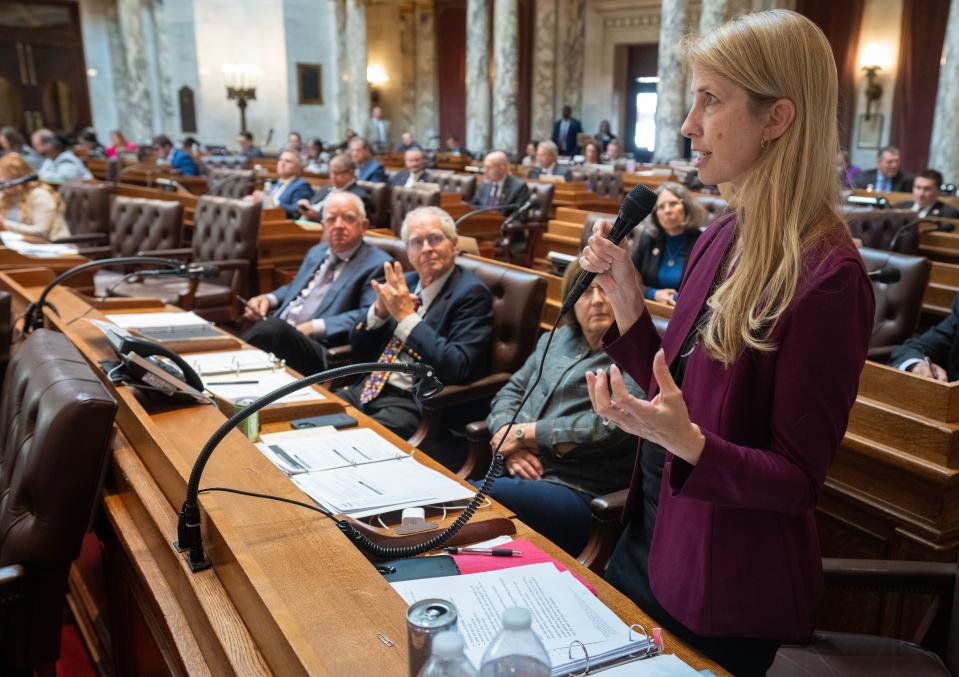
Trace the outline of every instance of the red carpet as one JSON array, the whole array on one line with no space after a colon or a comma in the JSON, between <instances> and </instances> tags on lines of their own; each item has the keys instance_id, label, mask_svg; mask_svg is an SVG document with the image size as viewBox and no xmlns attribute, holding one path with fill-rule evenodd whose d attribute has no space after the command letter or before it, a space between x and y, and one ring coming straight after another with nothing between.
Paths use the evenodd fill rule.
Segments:
<instances>
[{"instance_id":1,"label":"red carpet","mask_svg":"<svg viewBox=\"0 0 959 677\"><path fill-rule=\"evenodd\" d=\"M57 677L96 677L96 673L87 653L82 637L72 620L62 625L61 644L61 655L56 665L56 671Z\"/></svg>"}]
</instances>

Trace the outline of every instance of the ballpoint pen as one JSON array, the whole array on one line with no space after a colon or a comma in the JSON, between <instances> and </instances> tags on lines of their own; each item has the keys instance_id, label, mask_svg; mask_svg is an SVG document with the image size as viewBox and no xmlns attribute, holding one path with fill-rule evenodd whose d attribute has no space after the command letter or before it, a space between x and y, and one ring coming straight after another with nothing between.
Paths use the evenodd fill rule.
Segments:
<instances>
[{"instance_id":1,"label":"ballpoint pen","mask_svg":"<svg viewBox=\"0 0 959 677\"><path fill-rule=\"evenodd\" d=\"M248 306L250 302L249 300L238 294L236 297L238 301L244 305L244 307ZM261 320L266 320L267 316L261 313L257 313Z\"/></svg>"},{"instance_id":2,"label":"ballpoint pen","mask_svg":"<svg viewBox=\"0 0 959 677\"><path fill-rule=\"evenodd\" d=\"M509 557L523 555L522 551L504 548L480 548L458 547L446 547L445 551L451 554L474 554L487 555L501 557Z\"/></svg>"}]
</instances>

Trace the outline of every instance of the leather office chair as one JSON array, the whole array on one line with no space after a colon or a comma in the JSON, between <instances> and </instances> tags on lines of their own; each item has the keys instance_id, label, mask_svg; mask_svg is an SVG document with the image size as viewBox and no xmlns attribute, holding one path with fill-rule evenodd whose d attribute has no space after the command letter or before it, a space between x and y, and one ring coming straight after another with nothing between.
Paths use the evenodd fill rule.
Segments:
<instances>
[{"instance_id":1,"label":"leather office chair","mask_svg":"<svg viewBox=\"0 0 959 677\"><path fill-rule=\"evenodd\" d=\"M609 197L619 199L623 196L623 172L614 172L591 170L587 172L586 179L591 185L592 191L599 197Z\"/></svg>"},{"instance_id":2,"label":"leather office chair","mask_svg":"<svg viewBox=\"0 0 959 677\"><path fill-rule=\"evenodd\" d=\"M847 223L853 237L860 239L865 247L876 249L889 250L896 232L905 225L916 218L916 214L910 210L866 210L844 209L842 214ZM896 241L895 252L914 256L918 253L919 239L916 228L909 228L902 232Z\"/></svg>"},{"instance_id":3,"label":"leather office chair","mask_svg":"<svg viewBox=\"0 0 959 677\"><path fill-rule=\"evenodd\" d=\"M70 564L79 554L81 542L97 502L109 454L116 403L87 362L64 335L40 328L26 339L11 362L4 383L0 419L0 635L0 671L40 667L51 673L60 652L61 623Z\"/></svg>"},{"instance_id":4,"label":"leather office chair","mask_svg":"<svg viewBox=\"0 0 959 677\"><path fill-rule=\"evenodd\" d=\"M440 191L432 189L393 187L391 197L391 217L390 226L395 234L399 237L403 220L410 211L422 206L440 206Z\"/></svg>"},{"instance_id":5,"label":"leather office chair","mask_svg":"<svg viewBox=\"0 0 959 677\"><path fill-rule=\"evenodd\" d=\"M10 359L13 330L13 322L11 296L9 292L5 291L0 291L0 381L2 379Z\"/></svg>"},{"instance_id":6,"label":"leather office chair","mask_svg":"<svg viewBox=\"0 0 959 677\"><path fill-rule=\"evenodd\" d=\"M702 195L698 195L695 199L704 209L706 213L706 221L704 225L709 225L718 216L723 213L728 209L728 205L727 201L720 197L716 196Z\"/></svg>"},{"instance_id":7,"label":"leather office chair","mask_svg":"<svg viewBox=\"0 0 959 677\"><path fill-rule=\"evenodd\" d=\"M547 229L555 190L555 185L551 183L527 182L531 197L536 198L536 203L527 213L527 218L525 223L518 222L510 226L506 239L501 239L497 244L497 258L503 259L512 264L532 268L535 256L543 232Z\"/></svg>"},{"instance_id":8,"label":"leather office chair","mask_svg":"<svg viewBox=\"0 0 959 677\"><path fill-rule=\"evenodd\" d=\"M533 349L538 335L539 321L546 294L546 281L538 275L467 257L458 257L457 263L474 274L488 286L493 298L493 329L490 344L489 375L465 385L446 385L441 393L423 402L422 418L419 427L409 441L414 446L429 451L443 426L443 414L452 408L468 404L476 408L472 413L485 416L491 398L523 364Z\"/></svg>"},{"instance_id":9,"label":"leather office chair","mask_svg":"<svg viewBox=\"0 0 959 677\"><path fill-rule=\"evenodd\" d=\"M890 284L873 282L876 304L874 329L870 339L868 359L886 362L895 348L914 334L921 311L923 299L931 269L931 262L925 257L903 255L864 247L859 250L869 272L885 268L894 268L900 270L901 281Z\"/></svg>"},{"instance_id":10,"label":"leather office chair","mask_svg":"<svg viewBox=\"0 0 959 677\"><path fill-rule=\"evenodd\" d=\"M464 202L469 202L473 197L476 191L477 185L477 177L474 175L463 175L450 172L438 172L430 174L430 180L440 186L441 193L459 193Z\"/></svg>"},{"instance_id":11,"label":"leather office chair","mask_svg":"<svg viewBox=\"0 0 959 677\"><path fill-rule=\"evenodd\" d=\"M256 177L253 170L225 168L213 168L208 175L208 184L207 195L236 199L240 199L252 193L256 186Z\"/></svg>"},{"instance_id":12,"label":"leather office chair","mask_svg":"<svg viewBox=\"0 0 959 677\"><path fill-rule=\"evenodd\" d=\"M261 209L261 205L226 198L203 196L198 200L194 218L194 232L191 248L162 249L141 252L148 255L180 258L196 263L213 264L220 268L220 277L212 282L157 278L119 284L111 294L117 296L152 297L195 312L211 322L227 322L237 319L242 313L242 309L235 299L238 294L249 298L254 295L257 246Z\"/></svg>"},{"instance_id":13,"label":"leather office chair","mask_svg":"<svg viewBox=\"0 0 959 677\"><path fill-rule=\"evenodd\" d=\"M107 244L110 230L110 201L113 194L113 188L110 184L96 183L68 182L60 187L59 192L65 208L64 217L71 234L55 241L59 243L71 243L81 248L96 246L103 246Z\"/></svg>"},{"instance_id":14,"label":"leather office chair","mask_svg":"<svg viewBox=\"0 0 959 677\"><path fill-rule=\"evenodd\" d=\"M88 249L84 255L94 258L133 256L142 250L166 249L180 246L183 228L183 209L180 202L118 196L113 201L110 214L109 246ZM107 290L122 279L124 274L133 269L125 269L121 272L100 270L95 273L94 282L98 295L106 295Z\"/></svg>"},{"instance_id":15,"label":"leather office chair","mask_svg":"<svg viewBox=\"0 0 959 677\"><path fill-rule=\"evenodd\" d=\"M389 184L357 180L357 185L367 191L370 195L370 199L373 206L373 214L368 216L371 228L388 228L390 224L390 206L392 188Z\"/></svg>"},{"instance_id":16,"label":"leather office chair","mask_svg":"<svg viewBox=\"0 0 959 677\"><path fill-rule=\"evenodd\" d=\"M199 158L199 168L202 174L210 174L214 169L222 168L239 170L247 168L249 164L248 158L242 155L204 155Z\"/></svg>"}]
</instances>

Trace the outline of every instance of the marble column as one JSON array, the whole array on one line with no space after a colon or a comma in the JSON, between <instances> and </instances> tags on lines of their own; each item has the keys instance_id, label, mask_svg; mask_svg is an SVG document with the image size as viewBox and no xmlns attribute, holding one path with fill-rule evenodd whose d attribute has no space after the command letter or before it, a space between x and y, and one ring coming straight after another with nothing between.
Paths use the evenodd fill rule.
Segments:
<instances>
[{"instance_id":1,"label":"marble column","mask_svg":"<svg viewBox=\"0 0 959 677\"><path fill-rule=\"evenodd\" d=\"M726 20L730 20L747 13L753 10L752 4L752 0L729 0L726 12Z\"/></svg>"},{"instance_id":2,"label":"marble column","mask_svg":"<svg viewBox=\"0 0 959 677\"><path fill-rule=\"evenodd\" d=\"M583 83L584 49L586 0L560 0L563 9L565 30L557 57L561 68L562 84L558 92L559 100L555 102L555 109L560 111L563 106L568 105L572 108L574 117L581 118Z\"/></svg>"},{"instance_id":3,"label":"marble column","mask_svg":"<svg viewBox=\"0 0 959 677\"><path fill-rule=\"evenodd\" d=\"M416 47L415 54L416 118L416 134L420 141L428 147L441 147L443 141L439 139L438 100L438 89L436 59L435 13L432 0L417 0L415 6L414 26Z\"/></svg>"},{"instance_id":4,"label":"marble column","mask_svg":"<svg viewBox=\"0 0 959 677\"><path fill-rule=\"evenodd\" d=\"M111 41L111 48L116 49L115 75L114 79L119 107L119 118L122 122L126 137L140 141L153 138L153 106L147 60L144 54L144 47L146 40L143 23L143 0L116 0L117 20L115 37Z\"/></svg>"},{"instance_id":5,"label":"marble column","mask_svg":"<svg viewBox=\"0 0 959 677\"><path fill-rule=\"evenodd\" d=\"M959 0L951 0L948 19L943 47L928 164L944 174L946 182L956 182L959 177L959 145L955 142L959 134L959 83L955 76L959 60Z\"/></svg>"},{"instance_id":6,"label":"marble column","mask_svg":"<svg viewBox=\"0 0 959 677\"><path fill-rule=\"evenodd\" d=\"M723 24L727 17L727 11L729 3L727 0L702 0L701 11L699 25L699 34L704 34Z\"/></svg>"},{"instance_id":7,"label":"marble column","mask_svg":"<svg viewBox=\"0 0 959 677\"><path fill-rule=\"evenodd\" d=\"M484 151L490 147L490 131L491 105L489 67L489 0L467 0L466 93L467 119L466 140L466 148L474 151Z\"/></svg>"},{"instance_id":8,"label":"marble column","mask_svg":"<svg viewBox=\"0 0 959 677\"><path fill-rule=\"evenodd\" d=\"M535 0L535 20L532 86L532 123L531 138L540 140L549 138L552 132L552 127L557 114L555 107L557 76L556 72L557 30L557 0Z\"/></svg>"},{"instance_id":9,"label":"marble column","mask_svg":"<svg viewBox=\"0 0 959 677\"><path fill-rule=\"evenodd\" d=\"M346 3L351 0L334 0L335 6L335 40L336 68L332 71L335 79L334 92L334 127L337 141L344 138L346 129L350 126L350 97L349 92L351 75L350 70L350 54L347 41L347 18Z\"/></svg>"},{"instance_id":10,"label":"marble column","mask_svg":"<svg viewBox=\"0 0 959 677\"><path fill-rule=\"evenodd\" d=\"M418 134L416 127L416 101L417 95L415 83L415 66L416 44L414 13L413 6L409 5L400 9L398 31L400 54L400 61L399 68L401 85L400 90L400 104L398 112L392 115L394 128L393 137L398 139L403 130L409 130L421 144L425 144L427 139Z\"/></svg>"},{"instance_id":11,"label":"marble column","mask_svg":"<svg viewBox=\"0 0 959 677\"><path fill-rule=\"evenodd\" d=\"M166 3L151 2L149 10L152 20L154 33L155 57L158 96L157 107L161 121L159 131L166 133L179 132L182 128L179 118L179 112L175 102L175 96L170 71L170 64L164 59L163 55L172 53L171 34L167 13L168 9Z\"/></svg>"},{"instance_id":12,"label":"marble column","mask_svg":"<svg viewBox=\"0 0 959 677\"><path fill-rule=\"evenodd\" d=\"M511 152L517 149L518 139L518 0L494 0L494 71L492 119L493 135L493 147Z\"/></svg>"},{"instance_id":13,"label":"marble column","mask_svg":"<svg viewBox=\"0 0 959 677\"><path fill-rule=\"evenodd\" d=\"M683 149L683 139L680 131L685 115L685 70L681 44L687 28L689 11L688 0L663 0L661 14L657 75L659 80L657 88L657 105L655 118L656 130L654 162L666 162L681 157Z\"/></svg>"},{"instance_id":14,"label":"marble column","mask_svg":"<svg viewBox=\"0 0 959 677\"><path fill-rule=\"evenodd\" d=\"M366 20L364 0L346 0L346 39L347 59L349 66L349 84L348 88L349 106L349 126L361 135L369 118L370 104L369 86L366 78L367 58Z\"/></svg>"}]
</instances>

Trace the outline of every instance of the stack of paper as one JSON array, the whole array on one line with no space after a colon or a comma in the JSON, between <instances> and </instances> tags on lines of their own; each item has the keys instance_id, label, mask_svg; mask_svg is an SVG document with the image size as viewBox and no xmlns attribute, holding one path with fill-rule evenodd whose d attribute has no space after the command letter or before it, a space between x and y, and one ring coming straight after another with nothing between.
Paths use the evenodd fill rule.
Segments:
<instances>
[{"instance_id":1,"label":"stack of paper","mask_svg":"<svg viewBox=\"0 0 959 677\"><path fill-rule=\"evenodd\" d=\"M174 312L127 313L123 314L109 314L105 317L111 322L123 328L143 330L165 329L169 330L209 326L211 323L191 311L185 312Z\"/></svg>"},{"instance_id":2,"label":"stack of paper","mask_svg":"<svg viewBox=\"0 0 959 677\"><path fill-rule=\"evenodd\" d=\"M74 245L43 243L35 243L27 242L21 234L10 231L1 231L0 236L3 245L25 256L37 258L54 258L66 255L76 255L79 251Z\"/></svg>"},{"instance_id":3,"label":"stack of paper","mask_svg":"<svg viewBox=\"0 0 959 677\"><path fill-rule=\"evenodd\" d=\"M277 368L279 364L275 357L261 350L255 349L223 351L204 353L191 353L183 356L185 361L194 369L199 376L226 374L236 374L249 371L258 371Z\"/></svg>"},{"instance_id":4,"label":"stack of paper","mask_svg":"<svg viewBox=\"0 0 959 677\"><path fill-rule=\"evenodd\" d=\"M560 572L549 562L488 572L446 577L394 582L391 586L410 604L426 598L438 598L452 601L458 612L458 630L465 640L465 653L475 667L479 667L483 652L501 628L501 618L504 608L521 605L530 611L533 619L532 628L543 643L550 657L553 675L564 675L585 670L586 664L581 648L570 645L575 641L582 643L588 651L591 666L596 667L633 655L640 655L649 647L649 640L636 634L630 642L630 629L608 608L575 579L569 571Z\"/></svg>"},{"instance_id":5,"label":"stack of paper","mask_svg":"<svg viewBox=\"0 0 959 677\"><path fill-rule=\"evenodd\" d=\"M358 428L327 434L318 432L304 436L305 430L271 435L266 442L257 445L270 460L288 475L312 499L332 512L359 518L412 507L468 500L474 495L473 491L420 463L371 429Z\"/></svg>"},{"instance_id":6,"label":"stack of paper","mask_svg":"<svg viewBox=\"0 0 959 677\"><path fill-rule=\"evenodd\" d=\"M234 372L220 375L213 375L203 380L207 390L220 398L233 402L245 398L258 398L298 379L287 371L278 371L272 369L245 371L238 374ZM324 395L313 387L304 387L277 400L274 404L294 403L320 401L326 399Z\"/></svg>"}]
</instances>

